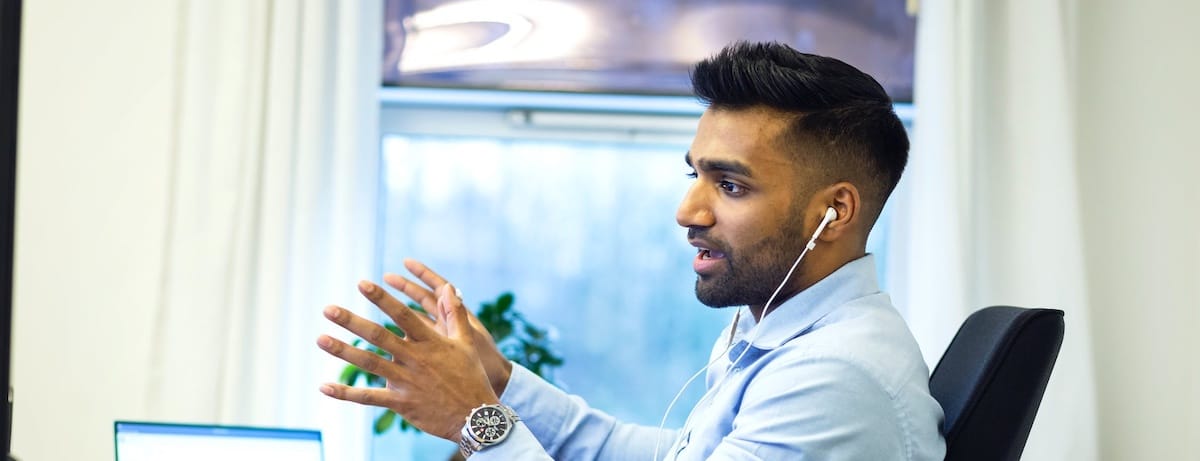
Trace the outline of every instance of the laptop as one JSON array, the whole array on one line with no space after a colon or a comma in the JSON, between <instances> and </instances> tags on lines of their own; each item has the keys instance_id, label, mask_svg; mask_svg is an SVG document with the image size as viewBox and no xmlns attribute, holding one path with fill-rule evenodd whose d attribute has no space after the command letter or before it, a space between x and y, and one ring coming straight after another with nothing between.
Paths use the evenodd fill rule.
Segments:
<instances>
[{"instance_id":1,"label":"laptop","mask_svg":"<svg viewBox=\"0 0 1200 461\"><path fill-rule=\"evenodd\" d=\"M211 425L160 423L151 422L116 421L114 425L116 461L261 461L265 460L298 461L323 461L323 450L321 432L313 430Z\"/></svg>"}]
</instances>

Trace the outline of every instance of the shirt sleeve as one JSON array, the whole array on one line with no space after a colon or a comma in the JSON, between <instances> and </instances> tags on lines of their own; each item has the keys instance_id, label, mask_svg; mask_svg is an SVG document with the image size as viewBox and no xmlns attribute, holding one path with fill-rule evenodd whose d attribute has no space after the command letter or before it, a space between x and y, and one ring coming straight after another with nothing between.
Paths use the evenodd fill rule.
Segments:
<instances>
[{"instance_id":1,"label":"shirt sleeve","mask_svg":"<svg viewBox=\"0 0 1200 461\"><path fill-rule=\"evenodd\" d=\"M514 362L512 375L500 401L513 408L522 421L505 442L477 453L471 457L471 461L539 461L544 460L573 461L611 461L652 458L657 443L661 452L666 452L675 440L676 432L618 422L611 416L589 407L580 397L567 394Z\"/></svg>"}]
</instances>

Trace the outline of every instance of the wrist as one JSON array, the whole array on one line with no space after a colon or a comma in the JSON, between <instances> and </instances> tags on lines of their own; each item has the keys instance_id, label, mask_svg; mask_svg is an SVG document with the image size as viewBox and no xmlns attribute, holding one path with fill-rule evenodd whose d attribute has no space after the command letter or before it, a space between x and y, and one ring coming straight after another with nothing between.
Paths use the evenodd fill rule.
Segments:
<instances>
[{"instance_id":1,"label":"wrist","mask_svg":"<svg viewBox=\"0 0 1200 461\"><path fill-rule=\"evenodd\" d=\"M511 378L513 365L511 361L504 360L500 368L495 375L490 377L490 384L496 396L502 396L507 387L507 385Z\"/></svg>"}]
</instances>

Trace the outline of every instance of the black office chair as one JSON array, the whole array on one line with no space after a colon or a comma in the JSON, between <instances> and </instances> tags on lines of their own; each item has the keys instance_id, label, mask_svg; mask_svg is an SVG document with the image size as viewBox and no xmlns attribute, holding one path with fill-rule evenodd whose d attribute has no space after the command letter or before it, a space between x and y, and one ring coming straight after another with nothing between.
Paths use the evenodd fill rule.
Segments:
<instances>
[{"instance_id":1,"label":"black office chair","mask_svg":"<svg viewBox=\"0 0 1200 461\"><path fill-rule=\"evenodd\" d=\"M1003 461L1018 460L1023 450L1062 342L1064 331L1063 311L1050 309L1029 309L1005 306L995 306L982 309L972 314L965 320L931 375L930 390L933 396L943 407L945 414L943 429L947 445L946 461Z\"/></svg>"}]
</instances>

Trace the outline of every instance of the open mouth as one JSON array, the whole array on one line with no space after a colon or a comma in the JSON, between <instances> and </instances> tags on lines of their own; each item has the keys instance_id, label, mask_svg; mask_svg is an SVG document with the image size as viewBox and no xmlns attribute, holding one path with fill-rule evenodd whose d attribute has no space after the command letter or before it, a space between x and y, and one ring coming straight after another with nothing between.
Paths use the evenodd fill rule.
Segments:
<instances>
[{"instance_id":1,"label":"open mouth","mask_svg":"<svg viewBox=\"0 0 1200 461\"><path fill-rule=\"evenodd\" d=\"M697 274L704 276L713 274L720 270L720 267L726 264L726 253L697 245L698 252L693 262L693 268Z\"/></svg>"}]
</instances>

